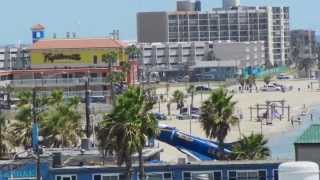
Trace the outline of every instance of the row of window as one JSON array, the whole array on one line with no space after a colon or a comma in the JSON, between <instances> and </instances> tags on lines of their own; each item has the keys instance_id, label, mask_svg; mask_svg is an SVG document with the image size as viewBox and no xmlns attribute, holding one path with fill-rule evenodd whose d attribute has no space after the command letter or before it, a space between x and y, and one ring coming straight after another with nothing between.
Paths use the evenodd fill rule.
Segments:
<instances>
[{"instance_id":1,"label":"row of window","mask_svg":"<svg viewBox=\"0 0 320 180\"><path fill-rule=\"evenodd\" d=\"M241 170L235 171L237 170L231 170L233 171L228 171L227 176L228 174L228 180L268 180L266 179L278 180L278 170L274 170L271 176L273 177L267 177L267 171L265 170ZM222 171L207 171L203 172L183 172L182 177L183 180L222 180ZM172 180L176 179L171 172L162 172L160 173L147 173L146 176L146 180ZM124 180L125 176L122 174L94 174L92 177L93 180ZM57 175L56 177L55 175L55 180L77 180L77 176L75 175ZM34 180L29 178L24 180ZM15 179L10 179L13 180L17 180Z\"/></svg>"}]
</instances>

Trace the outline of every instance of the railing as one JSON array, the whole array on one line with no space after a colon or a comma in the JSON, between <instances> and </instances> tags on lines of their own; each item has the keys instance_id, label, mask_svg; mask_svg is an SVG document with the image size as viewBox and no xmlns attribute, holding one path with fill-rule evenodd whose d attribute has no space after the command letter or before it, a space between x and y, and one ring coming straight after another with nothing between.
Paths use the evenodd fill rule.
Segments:
<instances>
[{"instance_id":1,"label":"railing","mask_svg":"<svg viewBox=\"0 0 320 180\"><path fill-rule=\"evenodd\" d=\"M85 91L64 91L64 96L67 97L75 97L73 96L81 97L85 97ZM90 91L90 96L101 96L108 97L110 96L110 92L108 91ZM37 91L38 95L43 96L48 96L53 92L51 91L39 91L38 93Z\"/></svg>"},{"instance_id":2,"label":"railing","mask_svg":"<svg viewBox=\"0 0 320 180\"><path fill-rule=\"evenodd\" d=\"M25 79L15 80L11 80L10 83L13 87L39 87L58 86L80 86L85 84L85 80L82 78L58 78L54 79ZM90 78L89 80L89 84L94 85L102 85L107 83L107 82L106 78Z\"/></svg>"}]
</instances>

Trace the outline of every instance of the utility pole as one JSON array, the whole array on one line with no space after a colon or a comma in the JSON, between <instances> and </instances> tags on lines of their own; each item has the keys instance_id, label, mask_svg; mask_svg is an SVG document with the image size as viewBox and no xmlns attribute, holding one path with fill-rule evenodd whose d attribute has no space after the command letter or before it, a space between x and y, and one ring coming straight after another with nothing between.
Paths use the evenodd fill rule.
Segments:
<instances>
[{"instance_id":1,"label":"utility pole","mask_svg":"<svg viewBox=\"0 0 320 180\"><path fill-rule=\"evenodd\" d=\"M110 80L110 101L113 107L115 107L114 91L113 86L113 81L112 66L112 60L110 59L109 58L108 63L109 74Z\"/></svg>"},{"instance_id":2,"label":"utility pole","mask_svg":"<svg viewBox=\"0 0 320 180\"><path fill-rule=\"evenodd\" d=\"M34 87L33 91L32 102L33 106L32 110L33 118L32 135L32 142L33 150L36 155L36 180L40 180L41 179L40 164L40 157L39 140L39 133L38 135L39 129L37 121L37 111L38 105L36 101L36 90Z\"/></svg>"},{"instance_id":3,"label":"utility pole","mask_svg":"<svg viewBox=\"0 0 320 180\"><path fill-rule=\"evenodd\" d=\"M89 85L89 81L88 77L85 82L85 107L86 123L86 135L87 139L89 139L91 135L91 129L90 125L91 127L90 114L90 94Z\"/></svg>"}]
</instances>

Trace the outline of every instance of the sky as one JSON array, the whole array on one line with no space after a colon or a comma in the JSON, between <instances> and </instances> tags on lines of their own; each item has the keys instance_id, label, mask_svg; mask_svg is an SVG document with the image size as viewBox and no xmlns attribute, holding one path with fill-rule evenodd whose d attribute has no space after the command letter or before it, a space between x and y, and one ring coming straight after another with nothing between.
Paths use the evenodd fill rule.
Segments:
<instances>
[{"instance_id":1,"label":"sky","mask_svg":"<svg viewBox=\"0 0 320 180\"><path fill-rule=\"evenodd\" d=\"M65 37L66 32L76 32L79 37L94 37L108 36L113 29L120 29L120 38L124 40L136 40L136 13L143 11L171 11L175 10L176 0L2 0L0 14L2 22L0 28L0 45L6 44L31 43L31 35L30 28L33 24L40 23L46 26L46 37L51 38L55 32L58 38ZM241 0L241 5L251 5L290 6L290 19L291 29L309 29L320 30L320 13L319 9L320 5L320 0ZM203 10L209 10L214 7L222 7L222 0L202 0L202 6Z\"/></svg>"}]
</instances>

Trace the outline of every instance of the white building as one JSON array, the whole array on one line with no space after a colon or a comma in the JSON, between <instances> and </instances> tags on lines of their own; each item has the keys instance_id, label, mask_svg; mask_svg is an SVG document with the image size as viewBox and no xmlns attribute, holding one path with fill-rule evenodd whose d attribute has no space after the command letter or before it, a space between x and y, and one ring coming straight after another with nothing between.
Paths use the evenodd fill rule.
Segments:
<instances>
[{"instance_id":1,"label":"white building","mask_svg":"<svg viewBox=\"0 0 320 180\"><path fill-rule=\"evenodd\" d=\"M30 65L30 58L29 53L28 46L24 45L17 46L9 45L8 46L0 47L0 69L6 70L19 69L24 69L29 67Z\"/></svg>"},{"instance_id":2,"label":"white building","mask_svg":"<svg viewBox=\"0 0 320 180\"><path fill-rule=\"evenodd\" d=\"M210 11L201 11L189 10L186 8L182 11L179 10L171 12L142 12L137 14L137 22L138 42L181 42L204 41L224 41L228 40L237 42L256 41L265 41L265 46L266 66L273 66L284 65L288 61L290 44L289 39L289 7L254 7L238 6L237 0L225 0L225 5L230 8L215 8Z\"/></svg>"},{"instance_id":3,"label":"white building","mask_svg":"<svg viewBox=\"0 0 320 180\"><path fill-rule=\"evenodd\" d=\"M137 43L137 48L141 49L142 55L139 60L140 62L140 68L143 68L144 73L153 72L158 72L163 79L177 77L185 75L187 70L192 72L193 77L197 75L200 76L202 75L209 76L208 80L223 80L227 78L231 78L240 74L238 72L246 68L257 68L263 66L265 61L265 49L263 41L245 42L218 41L214 42L208 41L207 42L201 41L197 42L180 42L158 43Z\"/></svg>"}]
</instances>

